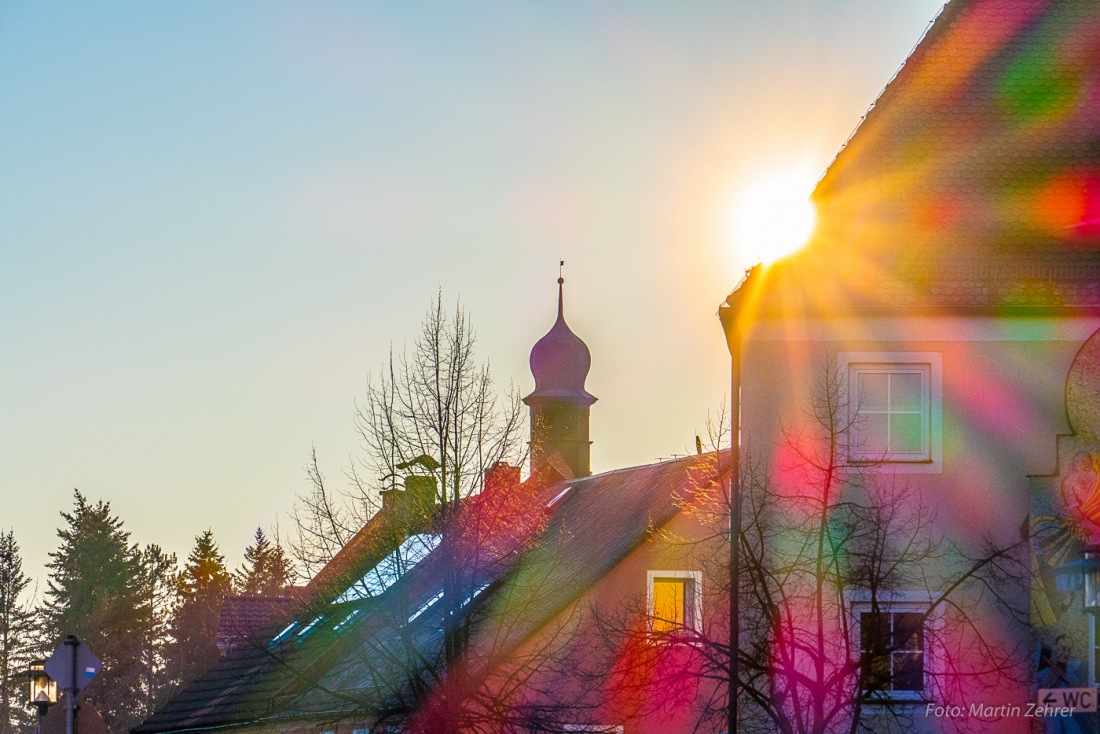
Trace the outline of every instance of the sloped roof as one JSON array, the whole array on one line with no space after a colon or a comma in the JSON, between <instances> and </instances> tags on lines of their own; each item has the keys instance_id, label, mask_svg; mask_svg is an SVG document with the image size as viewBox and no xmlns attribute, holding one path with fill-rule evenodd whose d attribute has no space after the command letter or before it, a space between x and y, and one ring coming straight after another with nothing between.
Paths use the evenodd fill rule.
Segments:
<instances>
[{"instance_id":1,"label":"sloped roof","mask_svg":"<svg viewBox=\"0 0 1100 734\"><path fill-rule=\"evenodd\" d=\"M259 643L231 654L133 731L137 734L252 725L267 720L332 720L402 713L411 695L402 685L416 672L409 669L410 654L429 665L441 655L443 605L436 602L447 574L459 565L469 571L465 593L474 597L467 607L480 620L477 630L496 636L495 644L513 650L588 590L691 500L693 490L715 480L722 455L706 454L620 470L546 486L530 482L473 498L453 520L460 529L380 596L334 604L330 584L297 616L297 627L273 644L274 629ZM364 565L344 553L337 562L345 569ZM360 541L357 552L364 557L377 557L377 550ZM300 640L297 633L319 616L321 620ZM475 555L486 559L474 566L466 561ZM468 531L481 524L489 528L487 533Z\"/></svg>"},{"instance_id":2,"label":"sloped roof","mask_svg":"<svg viewBox=\"0 0 1100 734\"><path fill-rule=\"evenodd\" d=\"M273 597L263 596L230 596L225 598L220 609L217 632L217 642L219 649L225 649L242 643L264 632L269 627L276 625L292 612L299 600L301 590L294 587L288 587L286 596Z\"/></svg>"},{"instance_id":3,"label":"sloped roof","mask_svg":"<svg viewBox=\"0 0 1100 734\"><path fill-rule=\"evenodd\" d=\"M951 0L821 179L812 197L819 211L818 232L803 252L777 267L775 277L786 277L786 289L821 305L849 304L859 307L1100 307L1100 4L1092 0Z\"/></svg>"}]
</instances>

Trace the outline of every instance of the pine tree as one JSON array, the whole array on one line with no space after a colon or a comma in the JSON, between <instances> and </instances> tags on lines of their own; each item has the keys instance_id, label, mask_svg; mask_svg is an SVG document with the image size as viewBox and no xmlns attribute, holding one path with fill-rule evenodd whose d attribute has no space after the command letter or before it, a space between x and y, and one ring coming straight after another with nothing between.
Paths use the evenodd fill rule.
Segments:
<instances>
[{"instance_id":1,"label":"pine tree","mask_svg":"<svg viewBox=\"0 0 1100 734\"><path fill-rule=\"evenodd\" d=\"M51 556L44 621L49 640L56 645L66 634L76 634L103 663L102 669L81 695L83 699L99 710L109 731L123 731L140 720L150 705L152 666L157 644L154 601L151 592L149 561L129 539L120 519L112 515L109 503L90 504L77 490L73 513L61 513L66 524L57 531L62 544Z\"/></svg>"},{"instance_id":2,"label":"pine tree","mask_svg":"<svg viewBox=\"0 0 1100 734\"><path fill-rule=\"evenodd\" d=\"M255 534L255 544L246 548L244 555L244 563L235 574L235 580L239 594L246 596L281 596L294 577L294 571L279 541L273 544L267 538L262 529L258 527Z\"/></svg>"},{"instance_id":3,"label":"pine tree","mask_svg":"<svg viewBox=\"0 0 1100 734\"><path fill-rule=\"evenodd\" d=\"M207 530L196 537L195 544L177 581L176 589L179 601L172 620L171 633L174 640L170 655L172 673L179 683L186 683L211 666L218 658L216 640L220 610L224 599L231 592L232 580L225 566L224 558L219 551L211 530Z\"/></svg>"},{"instance_id":4,"label":"pine tree","mask_svg":"<svg viewBox=\"0 0 1100 734\"><path fill-rule=\"evenodd\" d=\"M34 658L39 646L36 618L29 606L19 598L29 584L29 580L22 571L22 561L13 531L0 535L0 734L11 734L16 731L29 729L31 715L23 705L25 694L23 690L24 672Z\"/></svg>"},{"instance_id":5,"label":"pine tree","mask_svg":"<svg viewBox=\"0 0 1100 734\"><path fill-rule=\"evenodd\" d=\"M141 551L140 557L142 572L142 593L150 608L150 642L145 652L145 669L143 687L145 695L145 711L155 710L165 695L171 692L174 672L169 665L170 627L178 603L177 590L177 560L175 554L166 554L157 544L150 544Z\"/></svg>"}]
</instances>

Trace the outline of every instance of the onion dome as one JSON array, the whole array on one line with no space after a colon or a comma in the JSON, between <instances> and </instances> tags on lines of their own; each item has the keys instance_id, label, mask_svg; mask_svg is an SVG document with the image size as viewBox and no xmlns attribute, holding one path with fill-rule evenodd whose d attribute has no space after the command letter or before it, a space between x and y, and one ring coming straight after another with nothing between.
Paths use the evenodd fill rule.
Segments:
<instances>
[{"instance_id":1,"label":"onion dome","mask_svg":"<svg viewBox=\"0 0 1100 734\"><path fill-rule=\"evenodd\" d=\"M557 319L548 333L535 344L530 355L530 367L535 380L535 390L523 400L528 403L541 398L563 398L590 405L597 399L585 390L585 381L591 365L591 357L588 345L571 331L564 319L562 290L563 278L558 278L559 287Z\"/></svg>"}]
</instances>

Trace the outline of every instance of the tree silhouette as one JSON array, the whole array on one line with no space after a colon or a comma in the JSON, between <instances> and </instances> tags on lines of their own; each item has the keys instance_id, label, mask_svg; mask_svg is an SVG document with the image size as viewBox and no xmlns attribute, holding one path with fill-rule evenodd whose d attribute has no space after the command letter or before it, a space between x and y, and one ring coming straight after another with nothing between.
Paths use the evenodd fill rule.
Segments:
<instances>
[{"instance_id":1,"label":"tree silhouette","mask_svg":"<svg viewBox=\"0 0 1100 734\"><path fill-rule=\"evenodd\" d=\"M44 611L48 645L56 645L68 634L78 635L104 664L101 671L81 695L100 712L109 731L121 731L140 720L152 707L157 690L157 660L161 658L161 623L156 614L163 609L156 590L164 578L174 575L174 560L152 547L143 552L129 541L129 534L106 502L91 503L77 490L73 512L61 514L65 524L57 531L62 544L50 556L47 596Z\"/></svg>"},{"instance_id":2,"label":"tree silhouette","mask_svg":"<svg viewBox=\"0 0 1100 734\"><path fill-rule=\"evenodd\" d=\"M343 492L328 487L313 450L306 472L311 486L295 508L297 538L291 549L307 574L324 566L381 507L383 491L397 489L408 474L428 475L434 479L436 503L444 514L466 497L480 492L484 472L501 461L517 466L525 459L523 407L514 388L499 396L488 363L477 360L476 335L460 303L452 315L445 310L440 291L431 306L410 349L392 355L382 370L369 378L366 394L355 406L355 427L364 450L348 470L351 490Z\"/></svg>"},{"instance_id":3,"label":"tree silhouette","mask_svg":"<svg viewBox=\"0 0 1100 734\"><path fill-rule=\"evenodd\" d=\"M219 615L222 604L232 587L232 580L225 566L224 558L219 551L211 530L208 529L196 536L195 543L176 582L178 601L171 623L172 642L169 654L170 666L176 683L186 683L211 666L218 658L216 643Z\"/></svg>"},{"instance_id":4,"label":"tree silhouette","mask_svg":"<svg viewBox=\"0 0 1100 734\"><path fill-rule=\"evenodd\" d=\"M5 534L0 533L0 734L11 734L16 731L29 729L32 717L25 707L24 673L40 650L39 631L35 614L26 601L20 599L30 582L22 570L22 559L12 530Z\"/></svg>"},{"instance_id":5,"label":"tree silhouette","mask_svg":"<svg viewBox=\"0 0 1100 734\"><path fill-rule=\"evenodd\" d=\"M286 587L292 583L294 577L293 568L279 541L272 543L266 536L261 527L257 527L254 538L254 544L247 547L244 553L244 564L236 571L235 578L238 593L245 596L280 596L285 593Z\"/></svg>"}]
</instances>

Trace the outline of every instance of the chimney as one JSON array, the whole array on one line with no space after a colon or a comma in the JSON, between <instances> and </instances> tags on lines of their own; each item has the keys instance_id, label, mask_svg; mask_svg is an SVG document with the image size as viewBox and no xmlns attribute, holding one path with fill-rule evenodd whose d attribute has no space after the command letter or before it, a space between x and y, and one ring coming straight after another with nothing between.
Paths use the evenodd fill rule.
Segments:
<instances>
[{"instance_id":1,"label":"chimney","mask_svg":"<svg viewBox=\"0 0 1100 734\"><path fill-rule=\"evenodd\" d=\"M410 475L405 478L404 489L397 488L382 490L383 511L403 515L410 519L416 514L421 518L427 518L437 503L437 486L435 477L426 475Z\"/></svg>"}]
</instances>

